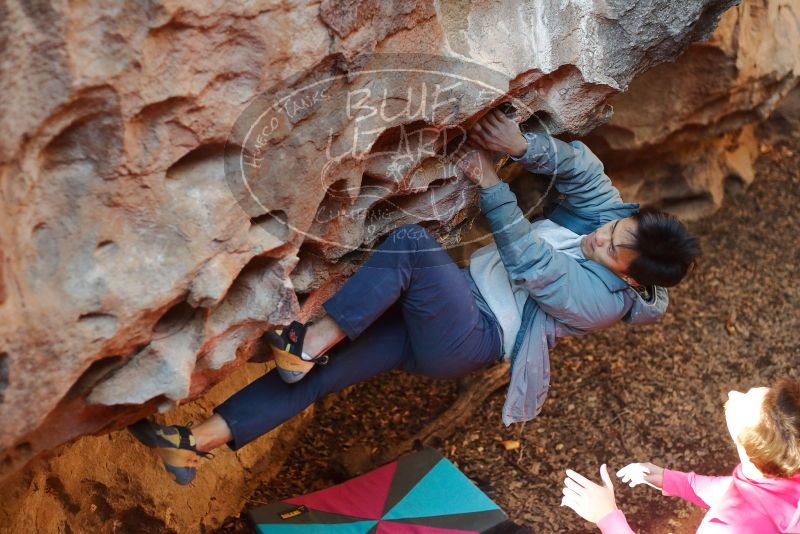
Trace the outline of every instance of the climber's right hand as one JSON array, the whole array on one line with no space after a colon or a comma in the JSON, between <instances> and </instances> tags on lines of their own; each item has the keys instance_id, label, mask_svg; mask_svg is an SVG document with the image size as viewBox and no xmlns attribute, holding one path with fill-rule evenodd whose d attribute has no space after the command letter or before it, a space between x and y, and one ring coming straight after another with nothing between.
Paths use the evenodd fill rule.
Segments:
<instances>
[{"instance_id":1,"label":"climber's right hand","mask_svg":"<svg viewBox=\"0 0 800 534\"><path fill-rule=\"evenodd\" d=\"M495 109L487 114L469 130L469 138L472 143L493 152L501 152L516 157L521 157L527 151L527 141L520 131L518 124L499 110Z\"/></svg>"}]
</instances>

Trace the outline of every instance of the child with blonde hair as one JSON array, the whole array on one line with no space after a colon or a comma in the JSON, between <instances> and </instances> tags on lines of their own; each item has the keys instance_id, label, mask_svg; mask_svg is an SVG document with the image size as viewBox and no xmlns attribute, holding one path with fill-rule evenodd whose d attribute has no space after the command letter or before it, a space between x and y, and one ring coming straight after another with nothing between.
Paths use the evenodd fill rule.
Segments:
<instances>
[{"instance_id":1,"label":"child with blonde hair","mask_svg":"<svg viewBox=\"0 0 800 534\"><path fill-rule=\"evenodd\" d=\"M771 388L757 387L745 392L731 391L725 406L726 422L741 462L730 476L720 477L699 475L666 469L651 463L633 463L621 469L616 475L632 487L644 483L662 491L663 495L680 497L708 510L697 530L698 534L723 533L749 534L800 533L800 389L800 382L782 379ZM606 534L633 534L624 515L616 506L613 486L604 463L599 470L603 484L599 485L568 469L562 502L585 519L594 523Z\"/></svg>"}]
</instances>

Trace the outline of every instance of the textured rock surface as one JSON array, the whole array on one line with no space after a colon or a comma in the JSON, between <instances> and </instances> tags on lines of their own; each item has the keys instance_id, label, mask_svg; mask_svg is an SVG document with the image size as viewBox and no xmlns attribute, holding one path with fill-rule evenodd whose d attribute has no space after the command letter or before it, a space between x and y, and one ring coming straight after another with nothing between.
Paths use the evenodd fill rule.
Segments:
<instances>
[{"instance_id":1,"label":"textured rock surface","mask_svg":"<svg viewBox=\"0 0 800 534\"><path fill-rule=\"evenodd\" d=\"M800 79L800 4L794 0L749 0L725 13L711 39L691 45L676 63L657 66L633 81L628 91L610 99L615 111L611 121L590 134L586 140L603 160L607 170L628 198L663 207L686 217L702 216L718 208L727 192L736 192L753 181L753 164L760 144L751 125L765 118Z\"/></svg>"},{"instance_id":2,"label":"textured rock surface","mask_svg":"<svg viewBox=\"0 0 800 534\"><path fill-rule=\"evenodd\" d=\"M61 447L46 459L36 461L31 467L9 478L0 489L0 531L22 533L88 532L141 533L180 533L197 532L201 525L218 525L229 515L237 513L246 504L242 495L248 495L259 479L273 477L291 450L295 436L309 418L309 410L236 454L225 447L218 450L212 462L203 462L192 485L185 487L172 483L157 459L125 431L99 436L88 436L70 445ZM213 406L226 398L233 389L239 388L264 373L264 365L251 365L240 368L222 384L215 386L200 400L172 411L164 419L168 424L206 417Z\"/></svg>"},{"instance_id":3,"label":"textured rock surface","mask_svg":"<svg viewBox=\"0 0 800 534\"><path fill-rule=\"evenodd\" d=\"M151 1L141 4L97 0L75 4L11 0L0 4L0 179L2 219L0 223L0 443L2 476L7 476L40 453L81 435L112 430L156 409L196 397L242 362L252 341L268 327L311 315L352 268L353 250L400 224L421 221L453 239L474 200L474 191L449 173L425 146L441 151L441 132L467 125L500 99L497 88L514 96L523 118L533 111L555 132L584 133L606 119L605 102L645 69L674 58L692 41L708 36L719 16L734 0L606 2L469 2L360 1L320 3ZM451 88L441 114L376 119L311 102L283 115L276 136L263 142L270 151L270 174L258 176L255 205L226 180L226 141L236 120L259 93L283 94L313 80L332 78L325 86L339 91L371 88L372 74L358 71L366 52L431 54L449 59L448 65L468 78L489 76L495 93L472 83ZM364 124L373 128L357 141L364 150L332 159L326 148L342 148ZM404 128L418 133L404 158L382 158L379 149L408 140ZM403 84L388 83L390 105L402 106L409 97ZM428 78L406 72L405 85ZM381 103L375 91L361 109ZM424 140L425 127L432 127L439 137ZM468 62L496 69L492 75Z\"/></svg>"}]
</instances>

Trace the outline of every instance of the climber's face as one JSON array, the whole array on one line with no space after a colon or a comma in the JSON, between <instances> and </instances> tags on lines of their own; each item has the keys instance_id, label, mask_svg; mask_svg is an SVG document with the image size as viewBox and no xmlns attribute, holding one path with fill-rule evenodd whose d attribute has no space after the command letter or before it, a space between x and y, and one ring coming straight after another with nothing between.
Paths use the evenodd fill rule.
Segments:
<instances>
[{"instance_id":1,"label":"climber's face","mask_svg":"<svg viewBox=\"0 0 800 534\"><path fill-rule=\"evenodd\" d=\"M610 221L590 234L583 237L581 241L581 248L585 257L599 263L619 276L628 283L632 285L637 285L635 281L627 274L629 267L639 254L635 249L637 225L636 221L631 217Z\"/></svg>"}]
</instances>

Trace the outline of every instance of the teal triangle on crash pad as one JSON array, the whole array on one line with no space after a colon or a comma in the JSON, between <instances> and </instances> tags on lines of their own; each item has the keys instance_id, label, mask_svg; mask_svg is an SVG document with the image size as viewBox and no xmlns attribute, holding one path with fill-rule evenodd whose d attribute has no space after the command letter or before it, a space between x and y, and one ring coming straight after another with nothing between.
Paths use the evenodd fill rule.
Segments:
<instances>
[{"instance_id":1,"label":"teal triangle on crash pad","mask_svg":"<svg viewBox=\"0 0 800 534\"><path fill-rule=\"evenodd\" d=\"M382 519L398 519L436 516L475 512L499 509L499 507L481 491L460 471L446 459L441 459Z\"/></svg>"},{"instance_id":2,"label":"teal triangle on crash pad","mask_svg":"<svg viewBox=\"0 0 800 534\"><path fill-rule=\"evenodd\" d=\"M274 523L270 524L260 524L256 526L260 534L308 534L312 532L323 532L326 534L365 534L379 522L376 520L367 520L348 523L322 524L278 524Z\"/></svg>"}]
</instances>

